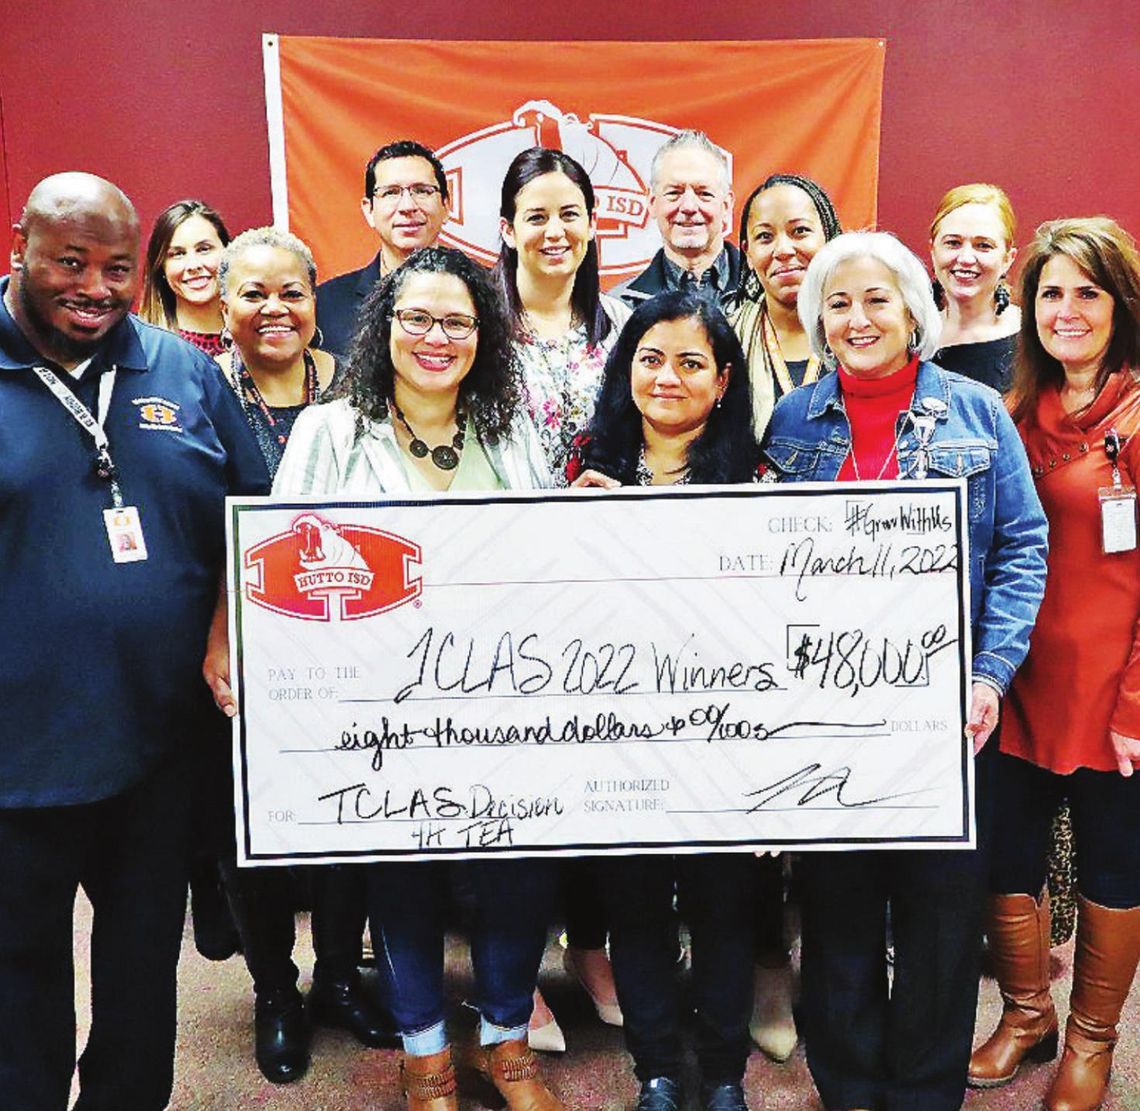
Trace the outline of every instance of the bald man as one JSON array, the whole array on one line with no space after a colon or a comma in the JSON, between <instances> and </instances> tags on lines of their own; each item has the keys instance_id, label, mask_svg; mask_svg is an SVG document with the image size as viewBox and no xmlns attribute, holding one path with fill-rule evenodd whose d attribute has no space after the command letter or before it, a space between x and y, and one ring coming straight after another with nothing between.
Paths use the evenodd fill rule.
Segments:
<instances>
[{"instance_id":1,"label":"bald man","mask_svg":"<svg viewBox=\"0 0 1140 1111\"><path fill-rule=\"evenodd\" d=\"M212 361L176 337L128 315L138 281L139 222L128 199L111 183L88 174L66 172L36 185L14 230L10 277L0 279L0 604L5 617L0 655L0 1105L24 1111L64 1111L76 1062L71 910L80 885L93 905L91 1032L80 1065L79 1111L158 1111L168 1104L173 1079L176 968L185 910L189 747L188 724L201 713L203 659L221 693L225 670L219 603L225 494L265 492L268 476L235 398Z\"/></svg>"}]
</instances>

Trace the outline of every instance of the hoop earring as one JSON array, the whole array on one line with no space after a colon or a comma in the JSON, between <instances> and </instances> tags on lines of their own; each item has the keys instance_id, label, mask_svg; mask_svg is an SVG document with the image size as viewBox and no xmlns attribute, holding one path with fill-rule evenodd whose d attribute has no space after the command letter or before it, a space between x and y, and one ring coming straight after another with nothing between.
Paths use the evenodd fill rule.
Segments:
<instances>
[{"instance_id":1,"label":"hoop earring","mask_svg":"<svg viewBox=\"0 0 1140 1111\"><path fill-rule=\"evenodd\" d=\"M319 326L315 326L314 336L316 348L323 349L324 345L324 338L323 333Z\"/></svg>"},{"instance_id":2,"label":"hoop earring","mask_svg":"<svg viewBox=\"0 0 1140 1111\"><path fill-rule=\"evenodd\" d=\"M234 341L228 326L224 326L219 335L219 341L223 349L227 352L233 351Z\"/></svg>"},{"instance_id":3,"label":"hoop earring","mask_svg":"<svg viewBox=\"0 0 1140 1111\"><path fill-rule=\"evenodd\" d=\"M995 315L999 316L1011 305L1011 289L1003 274L996 287L993 295L995 310Z\"/></svg>"},{"instance_id":4,"label":"hoop earring","mask_svg":"<svg viewBox=\"0 0 1140 1111\"><path fill-rule=\"evenodd\" d=\"M915 327L910 335L908 349L913 354L920 348L920 337L918 328Z\"/></svg>"}]
</instances>

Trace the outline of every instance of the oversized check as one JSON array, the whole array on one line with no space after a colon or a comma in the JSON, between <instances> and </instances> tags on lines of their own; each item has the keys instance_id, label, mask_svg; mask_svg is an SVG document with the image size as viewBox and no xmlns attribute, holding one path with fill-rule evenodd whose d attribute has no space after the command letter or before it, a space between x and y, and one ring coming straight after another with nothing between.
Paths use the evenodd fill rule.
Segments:
<instances>
[{"instance_id":1,"label":"oversized check","mask_svg":"<svg viewBox=\"0 0 1140 1111\"><path fill-rule=\"evenodd\" d=\"M241 712L235 723L235 788L240 859L251 864L467 856L799 847L973 846L972 757L964 732L971 658L964 483L931 482L430 496L372 503L232 499L229 504L231 650Z\"/></svg>"}]
</instances>

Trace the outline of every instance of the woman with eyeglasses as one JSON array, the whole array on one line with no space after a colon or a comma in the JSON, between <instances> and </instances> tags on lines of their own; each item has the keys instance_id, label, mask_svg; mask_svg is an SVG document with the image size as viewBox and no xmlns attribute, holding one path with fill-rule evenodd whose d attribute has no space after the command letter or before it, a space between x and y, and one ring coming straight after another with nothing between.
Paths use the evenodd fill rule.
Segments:
<instances>
[{"instance_id":1,"label":"woman with eyeglasses","mask_svg":"<svg viewBox=\"0 0 1140 1111\"><path fill-rule=\"evenodd\" d=\"M368 499L408 492L525 489L552 485L538 437L524 409L503 308L484 271L459 251L431 246L416 253L378 286L365 303L349 363L347 396L309 409L298 418L273 486L277 495L313 494ZM475 895L471 937L481 1048L479 1063L513 1111L558 1111L563 1105L544 1085L526 1037L556 875L549 861L484 859L462 865ZM390 1004L403 1040L402 1081L410 1111L448 1111L459 1106L444 1013L443 949L449 863L416 861L369 865L369 902L374 946L383 957Z\"/></svg>"}]
</instances>

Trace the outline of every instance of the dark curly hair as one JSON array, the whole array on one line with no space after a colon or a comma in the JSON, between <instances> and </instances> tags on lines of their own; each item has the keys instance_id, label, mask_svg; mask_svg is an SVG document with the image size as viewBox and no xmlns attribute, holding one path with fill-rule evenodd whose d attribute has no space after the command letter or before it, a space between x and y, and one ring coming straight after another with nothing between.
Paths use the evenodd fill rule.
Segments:
<instances>
[{"instance_id":1,"label":"dark curly hair","mask_svg":"<svg viewBox=\"0 0 1140 1111\"><path fill-rule=\"evenodd\" d=\"M582 192L587 215L592 217L595 210L595 195L588 173L576 160L560 151L535 146L523 151L510 163L502 185L500 217L513 225L518 194L531 181L550 173L562 173ZM608 335L613 325L601 304L597 240L591 240L575 277L571 298L571 306L575 318L585 323L589 346L596 346ZM516 336L520 335L522 310L517 287L518 251L503 242L492 275L506 306Z\"/></svg>"},{"instance_id":2,"label":"dark curly hair","mask_svg":"<svg viewBox=\"0 0 1140 1111\"><path fill-rule=\"evenodd\" d=\"M418 250L374 288L362 306L358 329L348 355L348 383L343 393L362 416L379 422L387 418L394 387L395 371L391 356L391 336L395 303L408 279L415 274L448 274L464 282L474 304L478 324L476 353L471 368L458 387L460 404L467 410L481 439L491 441L506 435L521 405L520 377L513 355L509 327L499 298L485 270L460 251L434 245Z\"/></svg>"},{"instance_id":3,"label":"dark curly hair","mask_svg":"<svg viewBox=\"0 0 1140 1111\"><path fill-rule=\"evenodd\" d=\"M635 354L645 334L658 323L692 319L699 320L707 336L719 372L728 369L728 383L720 405L711 410L703 433L689 446L688 469L691 482L720 484L747 482L755 477L760 452L753 430L751 389L747 362L737 336L720 309L689 292L669 291L641 303L626 323L608 359L593 418L582 451L583 466L605 473L626 485L633 485L643 441L642 418L632 398L631 375Z\"/></svg>"}]
</instances>

